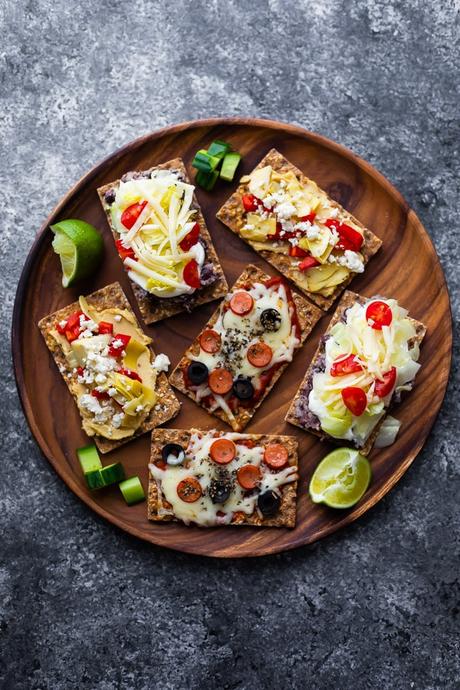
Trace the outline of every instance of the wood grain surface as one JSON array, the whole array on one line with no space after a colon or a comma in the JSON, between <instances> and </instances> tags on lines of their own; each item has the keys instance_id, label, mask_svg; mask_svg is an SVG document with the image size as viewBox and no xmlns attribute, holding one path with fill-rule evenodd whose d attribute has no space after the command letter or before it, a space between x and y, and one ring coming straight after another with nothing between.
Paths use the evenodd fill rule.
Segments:
<instances>
[{"instance_id":1,"label":"wood grain surface","mask_svg":"<svg viewBox=\"0 0 460 690\"><path fill-rule=\"evenodd\" d=\"M25 264L16 295L12 335L13 358L19 393L30 428L45 456L72 491L100 515L135 536L163 546L192 553L221 557L255 556L273 553L310 543L346 525L364 513L395 485L420 451L441 406L449 376L452 341L452 326L448 294L443 273L430 239L419 220L393 186L370 165L336 143L295 126L270 121L246 119L214 119L176 125L134 141L97 165L71 189L41 228ZM312 504L307 493L308 481L319 460L332 448L309 434L284 422L284 416L331 316L326 313L253 419L246 432L295 435L299 443L299 480L297 524L296 529L204 528L148 523L146 503L131 507L126 506L117 487L92 493L87 490L74 450L88 441L81 429L78 411L42 339L37 324L42 317L115 280L119 280L139 317L135 302L114 245L95 189L131 169L142 170L180 155L193 178L190 163L196 150L207 146L215 138L224 139L244 155L238 174L247 174L268 150L274 146L383 240L383 246L364 274L351 282L350 289L367 296L380 295L397 298L411 316L427 325L427 334L421 352L421 367L413 392L393 412L403 423L395 445L371 453L373 481L362 501L353 510L337 511ZM59 259L52 251L49 224L68 217L81 218L95 225L104 234L105 260L97 275L76 288L62 289ZM197 188L197 195L230 285L250 261L269 273L276 272L215 218L215 213L238 185L219 182L211 194ZM201 306L190 315L179 315L144 329L153 338L156 351L168 353L173 367L215 309L216 302ZM106 456L105 462L123 461L128 475L139 474L146 490L148 482L149 439L148 434ZM227 428L179 393L183 407L173 427Z\"/></svg>"}]
</instances>

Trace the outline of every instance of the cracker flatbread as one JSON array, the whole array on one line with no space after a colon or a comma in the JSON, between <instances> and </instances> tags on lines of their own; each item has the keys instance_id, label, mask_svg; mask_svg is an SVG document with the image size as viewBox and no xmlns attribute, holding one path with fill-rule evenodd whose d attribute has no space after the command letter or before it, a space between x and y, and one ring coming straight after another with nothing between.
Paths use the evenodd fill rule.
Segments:
<instances>
[{"instance_id":1,"label":"cracker flatbread","mask_svg":"<svg viewBox=\"0 0 460 690\"><path fill-rule=\"evenodd\" d=\"M110 440L98 435L93 437L100 452L106 453L157 427L176 416L180 409L180 404L169 384L165 373L160 373L157 377L155 392L157 393L159 402L152 409L149 415L135 432L133 436L118 440ZM67 319L71 314L80 309L79 303L75 302L41 319L38 325L57 366L63 377L75 401L77 401L73 386L77 375L66 371L66 359L61 348L51 333L57 322ZM128 301L119 283L115 282L97 291L86 297L88 304L96 310L102 311L111 308L129 311L134 318L138 329L140 327ZM153 348L149 346L152 362L155 356Z\"/></svg>"},{"instance_id":2,"label":"cracker flatbread","mask_svg":"<svg viewBox=\"0 0 460 690\"><path fill-rule=\"evenodd\" d=\"M290 362L286 362L277 370L265 391L254 407L242 410L235 416L235 423L231 422L225 412L219 408L212 413L220 419L230 425L236 431L242 431L250 421L259 406L271 390ZM291 293L295 304L301 330L301 345L305 340L323 314L320 309L312 305L299 295ZM196 354L200 350L199 335L186 351L179 363L170 376L170 383L176 388L196 402L196 395L184 383L183 370L189 363L188 354ZM232 291L248 284L269 280L270 276L254 265L249 265L237 280L232 288ZM210 329L219 317L221 307L219 307L202 330Z\"/></svg>"},{"instance_id":3,"label":"cracker flatbread","mask_svg":"<svg viewBox=\"0 0 460 690\"><path fill-rule=\"evenodd\" d=\"M256 250L263 258L271 264L281 273L293 282L299 290L303 292L307 297L325 311L329 310L336 299L350 282L356 274L352 273L345 281L336 287L334 291L328 298L316 293L309 292L297 282L291 258L287 255L267 250ZM242 203L242 196L248 193L248 186L244 182L219 210L216 216L221 221L231 230L251 246L251 241L241 236L240 231L246 222L244 209ZM275 149L271 149L255 168L256 170L269 165L276 171L282 173L293 172L299 180L302 185L310 184L311 180L304 175L300 170L286 159ZM364 231L364 242L360 251L365 265L381 246L382 241L350 214L338 203L328 197L331 206L348 215Z\"/></svg>"},{"instance_id":4,"label":"cracker flatbread","mask_svg":"<svg viewBox=\"0 0 460 690\"><path fill-rule=\"evenodd\" d=\"M259 527L294 527L296 520L296 503L297 481L282 486L282 496L280 508L275 516L262 518L256 511L250 515L241 512L236 515L229 524L234 525L249 525ZM179 521L170 511L170 506L162 494L158 484L149 470L148 507L148 519L157 522ZM177 443L186 448L192 433L200 433L197 429L184 430L174 429L158 429L152 432L151 454L150 463L161 459L161 449L167 443ZM241 434L244 438L252 440L257 444L281 443L288 449L289 457L288 462L290 466L298 466L298 443L293 437L281 435L279 436L259 434ZM223 436L226 432L216 432L216 438Z\"/></svg>"},{"instance_id":5,"label":"cracker flatbread","mask_svg":"<svg viewBox=\"0 0 460 690\"><path fill-rule=\"evenodd\" d=\"M339 322L348 308L352 307L356 303L363 304L370 299L350 291L346 291L344 294L337 307L315 353L308 369L286 415L285 420L294 425L317 436L322 440L328 440L340 445L350 443L342 439L337 439L320 430L305 426L299 421L298 405L301 398L308 396L312 383L313 376L315 372L315 366L319 366L325 351L325 341L324 337L328 334L334 325ZM382 424L389 411L391 404L390 407L382 417L370 435L363 447L359 449L361 454L368 455L371 450L378 435ZM415 342L420 345L426 333L426 327L420 322L410 318L416 332Z\"/></svg>"},{"instance_id":6,"label":"cracker flatbread","mask_svg":"<svg viewBox=\"0 0 460 690\"><path fill-rule=\"evenodd\" d=\"M184 311L188 311L200 305L214 300L225 295L228 289L228 285L217 255L200 207L194 193L192 207L196 210L195 219L200 225L200 236L205 241L206 262L211 263L218 278L215 282L198 290L186 300L182 296L173 298L157 298L144 290L135 282L130 280L131 285L142 316L147 325L164 319ZM107 220L115 240L120 238L111 221L110 206L105 199L105 193L112 189L116 190L121 180L117 180L101 187L97 190L101 203L106 214ZM181 158L177 158L161 164L155 165L140 174L146 175L157 169L165 169L173 171L179 171L184 181L190 183L185 166Z\"/></svg>"}]
</instances>

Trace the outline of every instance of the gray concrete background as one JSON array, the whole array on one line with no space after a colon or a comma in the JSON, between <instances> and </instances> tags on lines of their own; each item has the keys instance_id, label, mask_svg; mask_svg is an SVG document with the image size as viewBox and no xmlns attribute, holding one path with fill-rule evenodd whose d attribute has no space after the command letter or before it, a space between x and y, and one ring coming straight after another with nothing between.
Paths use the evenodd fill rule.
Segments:
<instances>
[{"instance_id":1,"label":"gray concrete background","mask_svg":"<svg viewBox=\"0 0 460 690\"><path fill-rule=\"evenodd\" d=\"M376 688L455 688L459 677L459 544L458 343L451 384L440 418L422 454L396 488L358 524L310 548L261 560L220 562L173 553L140 543L98 519L67 490L38 452L23 418L11 372L8 334L16 283L36 230L63 194L94 162L131 139L169 123L215 115L266 116L300 124L345 144L375 165L401 190L431 233L448 279L456 325L459 317L458 127L458 4L425 0L399 1L357 0L281 0L165 2L132 1L0 0L0 163L2 386L6 398L1 405L2 453L0 496L2 536L0 578L0 680L2 688L113 690L117 688L155 689Z\"/></svg>"}]
</instances>

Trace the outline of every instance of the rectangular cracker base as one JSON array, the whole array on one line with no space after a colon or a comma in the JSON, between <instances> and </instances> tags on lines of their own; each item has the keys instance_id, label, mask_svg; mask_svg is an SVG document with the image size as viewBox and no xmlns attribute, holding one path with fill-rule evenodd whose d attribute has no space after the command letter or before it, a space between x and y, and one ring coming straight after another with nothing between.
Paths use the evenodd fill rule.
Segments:
<instances>
[{"instance_id":1,"label":"rectangular cracker base","mask_svg":"<svg viewBox=\"0 0 460 690\"><path fill-rule=\"evenodd\" d=\"M277 370L262 396L254 407L240 412L236 417L236 422L232 424L223 410L217 408L212 414L228 424L236 431L241 432L246 426L260 405L269 393L290 362L287 362ZM301 344L303 343L323 314L320 309L312 305L299 295L292 293L293 299L295 303L301 331ZM184 385L182 369L188 362L187 354L199 352L199 335L186 352L170 376L170 383L176 388L196 402L196 395ZM232 289L236 289L246 284L268 280L270 276L254 265L249 265L236 281ZM218 318L219 312L219 307L203 329L211 328Z\"/></svg>"},{"instance_id":2,"label":"rectangular cracker base","mask_svg":"<svg viewBox=\"0 0 460 690\"><path fill-rule=\"evenodd\" d=\"M331 296L325 297L319 294L309 292L295 281L295 274L291 265L291 259L286 255L266 250L255 250L281 273L293 282L297 289L304 293L308 298L325 311L329 310L333 303L351 281L356 274L351 273L346 281L336 287ZM251 242L240 235L240 231L245 223L245 214L242 202L242 195L248 193L247 184L240 184L236 191L226 202L216 214L217 218L244 241L251 246ZM276 171L280 173L293 172L303 185L312 182L300 170L286 159L275 149L271 149L255 168L256 170L269 165ZM374 254L378 251L382 244L381 240L365 227L352 215L348 214L358 226L362 228L364 233L364 243L361 250L365 266ZM329 197L330 204L341 212L349 213L338 203Z\"/></svg>"},{"instance_id":3,"label":"rectangular cracker base","mask_svg":"<svg viewBox=\"0 0 460 690\"><path fill-rule=\"evenodd\" d=\"M283 486L282 499L280 508L276 516L263 519L256 512L251 515L240 514L237 518L228 523L235 526L274 527L286 527L291 528L295 527L296 517L296 505L297 481ZM151 455L150 461L153 462L161 458L161 447L167 443L178 443L184 447L188 445L191 434L201 430L195 429L186 430L172 429L158 429L152 432ZM161 493L157 483L149 471L148 506L148 519L155 522L180 522L174 515L161 515L159 511L168 509L168 505ZM260 434L244 434L244 436L253 440L257 443L262 443L269 440L281 443L288 448L290 465L298 465L297 442L292 436L276 436ZM215 432L222 436L226 432ZM209 433L208 429L202 433Z\"/></svg>"},{"instance_id":4,"label":"rectangular cracker base","mask_svg":"<svg viewBox=\"0 0 460 690\"><path fill-rule=\"evenodd\" d=\"M294 425L317 436L322 440L327 440L339 445L350 445L350 442L330 436L324 432L308 427L303 426L299 421L297 414L297 404L302 395L302 391L310 386L314 368L317 363L324 353L325 346L323 341L321 341L315 353L308 369L286 415L285 420ZM357 294L351 291L346 291L342 297L324 335L328 334L334 325L340 321L346 310L356 303L364 304L369 298ZM372 432L363 447L359 449L361 454L365 455L369 454L379 433L381 425L389 412L388 409ZM416 335L415 342L421 343L426 332L425 326L421 323L413 319L410 319L416 331Z\"/></svg>"},{"instance_id":5,"label":"rectangular cracker base","mask_svg":"<svg viewBox=\"0 0 460 690\"><path fill-rule=\"evenodd\" d=\"M160 401L158 410L153 407L149 415L143 423L136 431L134 435L127 438L113 441L96 435L92 438L101 453L107 453L175 417L180 410L180 404L169 384L165 373L160 373L157 378L156 392ZM64 354L56 341L51 335L51 331L56 322L67 319L70 315L80 308L78 302L75 302L41 319L38 325L48 348L69 389L76 403L76 399L72 391L72 375L65 372L66 362ZM119 283L115 282L97 291L86 297L88 304L97 310L101 311L108 308L126 309L135 317L130 305ZM153 361L155 354L152 347L149 347ZM136 318L136 325L140 327Z\"/></svg>"},{"instance_id":6,"label":"rectangular cracker base","mask_svg":"<svg viewBox=\"0 0 460 690\"><path fill-rule=\"evenodd\" d=\"M200 224L201 236L206 244L206 257L213 265L218 278L214 283L197 291L197 295L193 302L192 309L200 305L214 300L225 295L228 289L228 285L216 252L207 226L197 199L194 193L192 207L196 209L195 219ZM187 310L178 298L162 299L151 297L135 282L130 280L130 283L144 321L148 325ZM98 188L97 191L115 241L119 236L111 222L110 207L105 201L104 194L110 189L116 189L121 180L117 180ZM163 169L179 171L182 175L185 182L190 183L185 166L181 158L176 158L162 164L156 165L143 172L150 173L154 170Z\"/></svg>"}]
</instances>

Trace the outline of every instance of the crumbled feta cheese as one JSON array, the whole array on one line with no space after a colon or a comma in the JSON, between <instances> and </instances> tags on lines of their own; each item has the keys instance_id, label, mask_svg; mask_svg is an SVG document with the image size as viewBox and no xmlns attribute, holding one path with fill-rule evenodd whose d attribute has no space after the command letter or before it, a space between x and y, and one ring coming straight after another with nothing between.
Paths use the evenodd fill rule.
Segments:
<instances>
[{"instance_id":1,"label":"crumbled feta cheese","mask_svg":"<svg viewBox=\"0 0 460 690\"><path fill-rule=\"evenodd\" d=\"M142 405L138 405L135 409L136 414L142 413L141 412L144 410L144 406Z\"/></svg>"},{"instance_id":2,"label":"crumbled feta cheese","mask_svg":"<svg viewBox=\"0 0 460 690\"><path fill-rule=\"evenodd\" d=\"M65 328L65 327L67 323L68 322L64 319L59 322L59 325L62 329Z\"/></svg>"},{"instance_id":3,"label":"crumbled feta cheese","mask_svg":"<svg viewBox=\"0 0 460 690\"><path fill-rule=\"evenodd\" d=\"M334 207L332 207L328 215L332 218L336 218L338 214L338 208Z\"/></svg>"},{"instance_id":4,"label":"crumbled feta cheese","mask_svg":"<svg viewBox=\"0 0 460 690\"><path fill-rule=\"evenodd\" d=\"M321 229L318 225L314 224L313 223L307 230L306 234L308 239L314 240L317 239L321 238L322 234Z\"/></svg>"},{"instance_id":5,"label":"crumbled feta cheese","mask_svg":"<svg viewBox=\"0 0 460 690\"><path fill-rule=\"evenodd\" d=\"M294 205L288 201L284 201L275 207L275 212L280 219L289 219L296 214L296 209Z\"/></svg>"},{"instance_id":6,"label":"crumbled feta cheese","mask_svg":"<svg viewBox=\"0 0 460 690\"><path fill-rule=\"evenodd\" d=\"M98 373L95 378L96 383L101 384L105 383L107 379L106 375L101 373Z\"/></svg>"},{"instance_id":7,"label":"crumbled feta cheese","mask_svg":"<svg viewBox=\"0 0 460 690\"><path fill-rule=\"evenodd\" d=\"M349 250L345 250L344 255L337 258L337 263L347 268L351 271L356 273L360 273L364 272L364 265L362 260L361 255L356 252Z\"/></svg>"},{"instance_id":8,"label":"crumbled feta cheese","mask_svg":"<svg viewBox=\"0 0 460 690\"><path fill-rule=\"evenodd\" d=\"M252 224L248 224L244 225L243 229L249 230L250 231L254 230L255 226Z\"/></svg>"},{"instance_id":9,"label":"crumbled feta cheese","mask_svg":"<svg viewBox=\"0 0 460 690\"><path fill-rule=\"evenodd\" d=\"M112 346L117 349L123 346L123 341L119 339L116 339L112 342Z\"/></svg>"},{"instance_id":10,"label":"crumbled feta cheese","mask_svg":"<svg viewBox=\"0 0 460 690\"><path fill-rule=\"evenodd\" d=\"M117 393L117 389L113 387L110 387L107 392L109 393L107 394L111 397L115 396Z\"/></svg>"},{"instance_id":11,"label":"crumbled feta cheese","mask_svg":"<svg viewBox=\"0 0 460 690\"><path fill-rule=\"evenodd\" d=\"M170 365L170 361L168 356L162 353L156 355L156 356L152 366L158 372L167 372Z\"/></svg>"},{"instance_id":12,"label":"crumbled feta cheese","mask_svg":"<svg viewBox=\"0 0 460 690\"><path fill-rule=\"evenodd\" d=\"M118 323L119 322L121 322L122 318L122 316L118 314L114 316L114 320Z\"/></svg>"},{"instance_id":13,"label":"crumbled feta cheese","mask_svg":"<svg viewBox=\"0 0 460 690\"><path fill-rule=\"evenodd\" d=\"M121 425L124 419L125 414L121 412L113 415L111 422L112 426L115 428L119 428Z\"/></svg>"}]
</instances>

